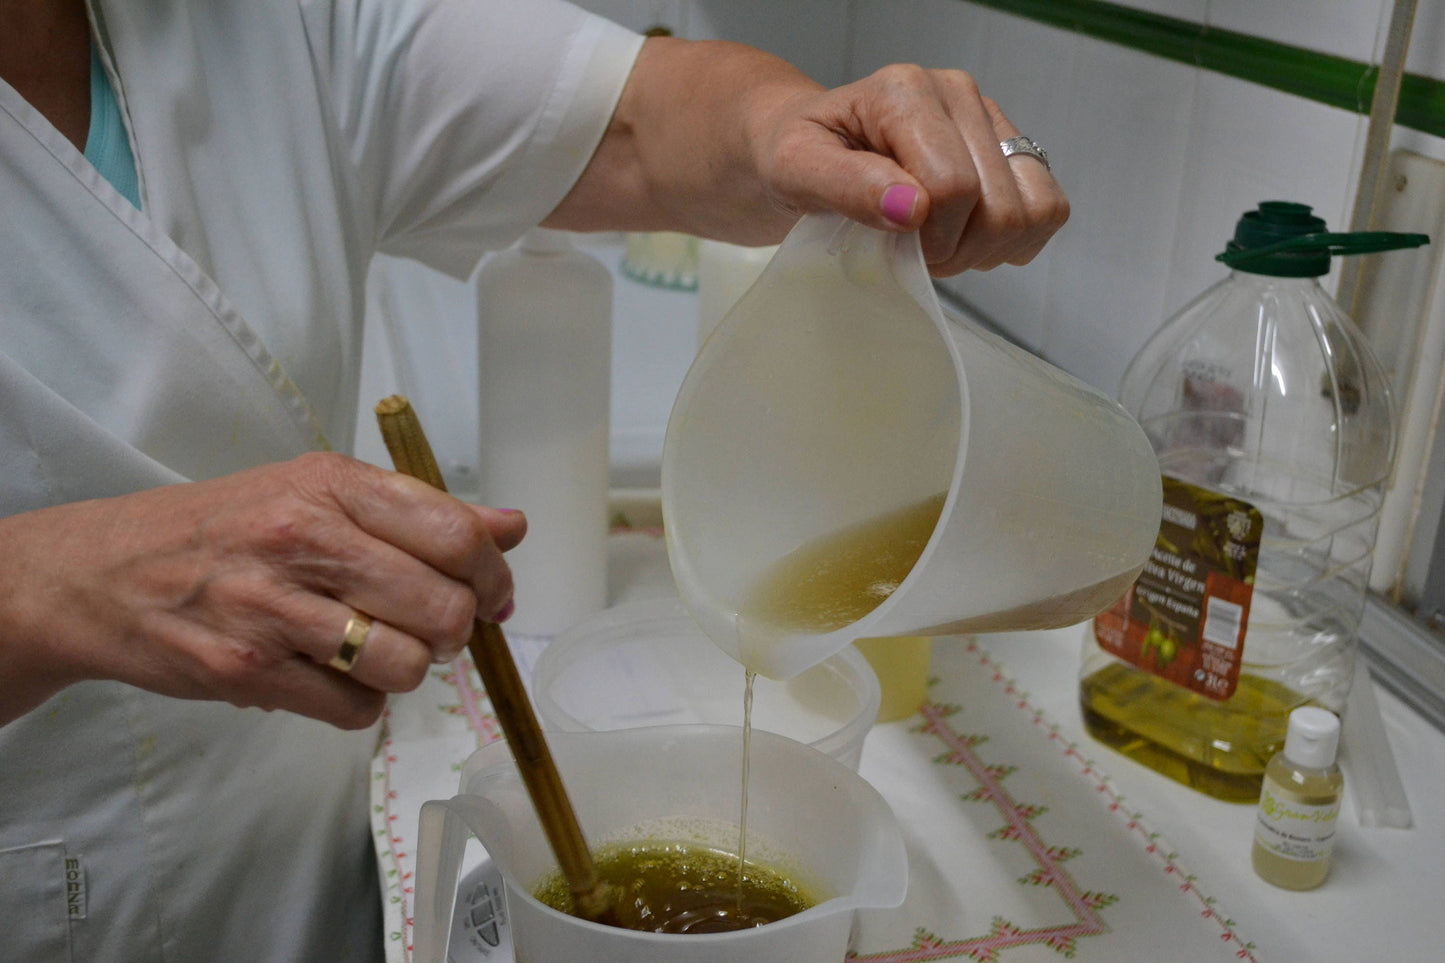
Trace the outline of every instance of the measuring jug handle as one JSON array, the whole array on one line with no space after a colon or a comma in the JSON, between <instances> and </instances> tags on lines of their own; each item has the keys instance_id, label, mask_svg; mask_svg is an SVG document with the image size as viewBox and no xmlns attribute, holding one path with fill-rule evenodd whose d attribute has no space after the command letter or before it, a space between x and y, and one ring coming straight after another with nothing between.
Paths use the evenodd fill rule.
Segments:
<instances>
[{"instance_id":1,"label":"measuring jug handle","mask_svg":"<svg viewBox=\"0 0 1445 963\"><path fill-rule=\"evenodd\" d=\"M449 800L425 801L420 810L415 901L413 909L413 960L417 963L446 963L450 933L465 846L478 823L479 800L473 796L459 795Z\"/></svg>"}]
</instances>

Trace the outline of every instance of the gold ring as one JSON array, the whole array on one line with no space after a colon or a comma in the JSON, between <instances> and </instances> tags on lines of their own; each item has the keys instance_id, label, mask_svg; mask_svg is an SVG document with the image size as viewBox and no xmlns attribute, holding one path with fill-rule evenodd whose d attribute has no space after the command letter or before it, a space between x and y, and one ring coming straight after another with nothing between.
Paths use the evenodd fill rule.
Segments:
<instances>
[{"instance_id":1,"label":"gold ring","mask_svg":"<svg viewBox=\"0 0 1445 963\"><path fill-rule=\"evenodd\" d=\"M343 672L350 672L360 655L362 649L366 642L372 623L371 619L359 611L354 611L345 628L342 642L339 651L328 663L331 667Z\"/></svg>"}]
</instances>

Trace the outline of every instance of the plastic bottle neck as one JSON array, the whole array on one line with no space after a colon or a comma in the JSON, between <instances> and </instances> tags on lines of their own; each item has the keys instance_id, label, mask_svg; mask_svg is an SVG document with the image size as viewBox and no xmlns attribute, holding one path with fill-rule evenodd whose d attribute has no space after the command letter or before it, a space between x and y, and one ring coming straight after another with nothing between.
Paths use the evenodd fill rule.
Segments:
<instances>
[{"instance_id":1,"label":"plastic bottle neck","mask_svg":"<svg viewBox=\"0 0 1445 963\"><path fill-rule=\"evenodd\" d=\"M1327 299L1332 300L1331 296L1321 284L1319 276L1287 277L1254 273L1235 269L1230 272L1229 280L1232 284L1260 292L1273 292L1275 296L1316 301Z\"/></svg>"},{"instance_id":2,"label":"plastic bottle neck","mask_svg":"<svg viewBox=\"0 0 1445 963\"><path fill-rule=\"evenodd\" d=\"M1230 277L1235 280L1257 286L1305 289L1320 286L1320 276L1309 276L1295 277L1271 275L1251 272L1236 268L1231 270Z\"/></svg>"},{"instance_id":3,"label":"plastic bottle neck","mask_svg":"<svg viewBox=\"0 0 1445 963\"><path fill-rule=\"evenodd\" d=\"M551 229L537 227L529 230L525 233L520 243L521 250L529 254L552 255L566 253L573 250L573 245L567 232Z\"/></svg>"}]
</instances>

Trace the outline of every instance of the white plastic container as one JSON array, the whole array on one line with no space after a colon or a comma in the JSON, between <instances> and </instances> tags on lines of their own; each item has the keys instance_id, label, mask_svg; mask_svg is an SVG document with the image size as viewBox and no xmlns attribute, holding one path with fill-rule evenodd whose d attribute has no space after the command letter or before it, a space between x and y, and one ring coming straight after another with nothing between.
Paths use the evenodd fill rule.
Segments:
<instances>
[{"instance_id":1,"label":"white plastic container","mask_svg":"<svg viewBox=\"0 0 1445 963\"><path fill-rule=\"evenodd\" d=\"M532 689L539 718L548 731L594 731L677 724L743 725L745 671L703 635L678 599L671 598L636 602L611 608L570 628L544 649L533 668ZM857 770L866 736L880 710L880 684L865 657L850 647L785 683L759 677L754 684L751 725L810 745Z\"/></svg>"},{"instance_id":2,"label":"white plastic container","mask_svg":"<svg viewBox=\"0 0 1445 963\"><path fill-rule=\"evenodd\" d=\"M514 576L516 609L508 629L525 634L552 635L606 606L606 548L611 358L612 279L609 270L596 259L575 249L565 233L535 228L515 247L498 254L484 264L476 276L479 318L479 497L484 504L525 511L529 528L523 543L506 555Z\"/></svg>"},{"instance_id":3,"label":"white plastic container","mask_svg":"<svg viewBox=\"0 0 1445 963\"><path fill-rule=\"evenodd\" d=\"M1158 465L1145 434L1118 404L1062 371L976 327L945 318L931 286L916 235L889 235L834 216L807 216L796 226L764 272L705 342L680 391L666 432L662 465L662 500L669 557L680 595L709 638L761 676L787 679L862 638L1054 627L1080 622L1112 602L1133 580L1154 542L1161 503ZM947 500L922 554L897 589L868 614L838 629L820 633L784 632L744 655L739 637L739 600L766 568L804 544L943 492Z\"/></svg>"},{"instance_id":4,"label":"white plastic container","mask_svg":"<svg viewBox=\"0 0 1445 963\"><path fill-rule=\"evenodd\" d=\"M702 238L699 242L697 299L698 321L698 346L702 345L718 323L758 278L778 249L777 245L758 247L748 247Z\"/></svg>"},{"instance_id":5,"label":"white plastic container","mask_svg":"<svg viewBox=\"0 0 1445 963\"><path fill-rule=\"evenodd\" d=\"M603 926L561 913L535 900L530 890L557 865L505 743L494 743L475 752L463 770L460 796L423 804L420 823L414 933L417 963L443 963L465 841L473 832L502 871L516 959L536 963L844 963L855 910L901 905L907 890L907 858L902 834L888 804L863 778L829 756L771 732L752 733L747 852L830 898L793 916L757 928L721 934L657 934ZM736 850L743 732L736 727L695 725L549 735L549 744L589 844L651 838Z\"/></svg>"}]
</instances>

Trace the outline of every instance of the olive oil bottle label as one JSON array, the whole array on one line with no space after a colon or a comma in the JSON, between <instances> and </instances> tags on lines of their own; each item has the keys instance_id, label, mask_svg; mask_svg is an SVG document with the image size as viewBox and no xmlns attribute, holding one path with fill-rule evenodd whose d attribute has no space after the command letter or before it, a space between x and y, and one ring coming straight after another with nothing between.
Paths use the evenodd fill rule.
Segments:
<instances>
[{"instance_id":1,"label":"olive oil bottle label","mask_svg":"<svg viewBox=\"0 0 1445 963\"><path fill-rule=\"evenodd\" d=\"M1263 524L1261 513L1250 504L1165 476L1163 480L1164 503L1160 531L1151 556L1135 583L1118 603L1094 619L1095 638L1102 649L1147 671L1215 700L1232 697L1239 677Z\"/></svg>"},{"instance_id":2,"label":"olive oil bottle label","mask_svg":"<svg viewBox=\"0 0 1445 963\"><path fill-rule=\"evenodd\" d=\"M1331 858L1340 806L1338 800L1322 806L1292 801L1286 795L1275 795L1267 779L1262 790L1256 823L1255 840L1264 850L1286 859L1302 862L1313 862Z\"/></svg>"}]
</instances>

